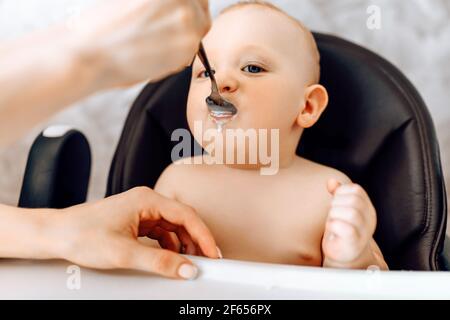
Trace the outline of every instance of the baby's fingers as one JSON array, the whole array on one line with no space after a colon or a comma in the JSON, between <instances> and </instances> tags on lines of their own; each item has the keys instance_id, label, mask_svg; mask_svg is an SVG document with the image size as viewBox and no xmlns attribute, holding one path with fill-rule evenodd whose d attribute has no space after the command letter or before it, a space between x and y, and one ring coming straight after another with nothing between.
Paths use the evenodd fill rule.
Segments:
<instances>
[{"instance_id":1,"label":"baby's fingers","mask_svg":"<svg viewBox=\"0 0 450 320\"><path fill-rule=\"evenodd\" d=\"M349 223L339 219L328 219L326 226L326 232L328 237L333 238L337 237L349 243L350 244L355 244L359 242L361 238L361 234L360 233L355 226Z\"/></svg>"},{"instance_id":2,"label":"baby's fingers","mask_svg":"<svg viewBox=\"0 0 450 320\"><path fill-rule=\"evenodd\" d=\"M365 199L360 194L339 194L334 197L331 203L331 207L329 217L343 220L353 224L359 229L363 229L372 235L375 231L376 223L376 213L374 208L370 201ZM342 208L340 209L334 209L336 208Z\"/></svg>"},{"instance_id":3,"label":"baby's fingers","mask_svg":"<svg viewBox=\"0 0 450 320\"><path fill-rule=\"evenodd\" d=\"M369 201L369 197L365 190L359 185L358 184L350 183L351 184L347 184L339 186L336 190L334 194L335 196L340 195L345 195L349 194L352 195L356 195L360 197L366 201Z\"/></svg>"},{"instance_id":4,"label":"baby's fingers","mask_svg":"<svg viewBox=\"0 0 450 320\"><path fill-rule=\"evenodd\" d=\"M347 206L342 206L332 206L329 212L328 219L335 220L340 220L349 224L356 228L360 233L364 229L365 223L363 216L358 209L353 207Z\"/></svg>"},{"instance_id":5,"label":"baby's fingers","mask_svg":"<svg viewBox=\"0 0 450 320\"><path fill-rule=\"evenodd\" d=\"M325 257L339 263L344 263L352 261L360 255L364 247L364 241L362 241L356 228L348 223L338 220L330 220L327 224L322 245L322 247Z\"/></svg>"},{"instance_id":6,"label":"baby's fingers","mask_svg":"<svg viewBox=\"0 0 450 320\"><path fill-rule=\"evenodd\" d=\"M362 196L355 194L342 194L344 195L339 194L341 195L336 195L332 200L331 205L332 207L337 206L351 207L356 209L360 211L362 213L369 209L370 207L368 202Z\"/></svg>"},{"instance_id":7,"label":"baby's fingers","mask_svg":"<svg viewBox=\"0 0 450 320\"><path fill-rule=\"evenodd\" d=\"M330 194L334 195L336 191L342 184L338 180L334 179L329 179L327 183L327 188Z\"/></svg>"}]
</instances>

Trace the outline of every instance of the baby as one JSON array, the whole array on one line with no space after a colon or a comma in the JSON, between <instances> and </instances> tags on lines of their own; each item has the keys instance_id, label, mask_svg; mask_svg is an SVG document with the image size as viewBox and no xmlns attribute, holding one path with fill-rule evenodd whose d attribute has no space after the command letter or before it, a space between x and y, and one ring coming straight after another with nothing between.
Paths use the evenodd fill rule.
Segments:
<instances>
[{"instance_id":1,"label":"baby","mask_svg":"<svg viewBox=\"0 0 450 320\"><path fill-rule=\"evenodd\" d=\"M157 192L193 207L211 230L225 258L275 263L342 268L366 268L373 265L387 269L382 253L373 238L376 225L376 212L366 192L341 172L297 156L295 152L303 131L316 123L328 104L327 90L318 84L320 72L319 62L320 58L313 36L301 23L272 5L261 1L247 1L229 7L221 13L203 42L216 77L221 95L238 109L238 116L223 128L224 150L245 156L245 163L205 164L184 164L180 160L168 167L160 177L155 188ZM265 166L259 159L254 163L249 163L249 146L229 145L225 137L225 129L254 129L279 130L279 148L270 152L278 152L279 168L275 175L262 175L260 169ZM201 134L206 130L216 130L215 119L209 116L205 99L211 92L210 80L198 57L194 62L187 108L188 123L197 141L203 142ZM200 123L203 131L193 130L195 123ZM193 249L185 248L182 252L193 253Z\"/></svg>"}]
</instances>

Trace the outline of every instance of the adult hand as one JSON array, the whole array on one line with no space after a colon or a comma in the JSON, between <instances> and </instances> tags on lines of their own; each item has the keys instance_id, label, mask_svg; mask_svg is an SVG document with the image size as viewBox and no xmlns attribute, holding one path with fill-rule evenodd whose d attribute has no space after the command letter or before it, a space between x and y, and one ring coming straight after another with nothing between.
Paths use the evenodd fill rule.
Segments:
<instances>
[{"instance_id":1,"label":"adult hand","mask_svg":"<svg viewBox=\"0 0 450 320\"><path fill-rule=\"evenodd\" d=\"M211 233L192 208L162 196L147 187L139 187L117 195L92 203L87 203L61 210L47 209L23 209L0 205L0 235L0 257L9 258L44 259L65 259L82 266L100 269L113 269L118 268L133 269L157 273L166 277L192 279L198 274L195 266L185 257L174 252L184 247L186 252L192 255L204 255L211 258L222 258ZM138 237L147 236L157 240L165 249L150 247L138 241Z\"/></svg>"},{"instance_id":2,"label":"adult hand","mask_svg":"<svg viewBox=\"0 0 450 320\"><path fill-rule=\"evenodd\" d=\"M146 80L156 80L182 69L191 63L199 47L200 40L207 32L211 24L207 0L109 0L87 11L68 29L64 23L47 29L35 32L23 37L0 44L0 148L7 146L37 124L47 119L65 107L100 90L129 85Z\"/></svg>"},{"instance_id":3,"label":"adult hand","mask_svg":"<svg viewBox=\"0 0 450 320\"><path fill-rule=\"evenodd\" d=\"M211 19L207 0L110 0L83 15L75 29L77 50L80 54L80 58L91 64L92 62L100 67L104 76L101 80L102 86L126 85L149 79L155 80L180 70L190 64L198 50L200 41L208 31L211 25Z\"/></svg>"},{"instance_id":4,"label":"adult hand","mask_svg":"<svg viewBox=\"0 0 450 320\"><path fill-rule=\"evenodd\" d=\"M175 251L179 251L179 243L192 255L204 255L211 258L219 258L219 252L213 237L206 225L200 219L192 208L164 197L148 188L140 187L118 195L90 204L85 204L70 208L63 212L59 212L59 224L63 245L61 251L65 259L84 266L103 269L116 268L134 269L158 273L166 277L179 278L192 278L196 276L196 269L188 259L172 251L149 247L137 241L138 236L146 236L158 240L162 247Z\"/></svg>"}]
</instances>

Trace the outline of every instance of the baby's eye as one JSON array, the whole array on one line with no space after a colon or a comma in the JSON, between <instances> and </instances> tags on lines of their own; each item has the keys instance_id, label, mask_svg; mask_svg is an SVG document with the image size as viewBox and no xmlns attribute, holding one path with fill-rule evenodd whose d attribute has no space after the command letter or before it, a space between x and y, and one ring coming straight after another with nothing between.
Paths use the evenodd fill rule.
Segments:
<instances>
[{"instance_id":1,"label":"baby's eye","mask_svg":"<svg viewBox=\"0 0 450 320\"><path fill-rule=\"evenodd\" d=\"M210 75L208 71L204 70L205 71L200 72L198 76L200 78L206 78L210 77ZM216 73L215 70L211 70L214 75Z\"/></svg>"},{"instance_id":2,"label":"baby's eye","mask_svg":"<svg viewBox=\"0 0 450 320\"><path fill-rule=\"evenodd\" d=\"M259 73L265 71L263 68L255 65L249 65L245 67L241 70L251 73Z\"/></svg>"}]
</instances>

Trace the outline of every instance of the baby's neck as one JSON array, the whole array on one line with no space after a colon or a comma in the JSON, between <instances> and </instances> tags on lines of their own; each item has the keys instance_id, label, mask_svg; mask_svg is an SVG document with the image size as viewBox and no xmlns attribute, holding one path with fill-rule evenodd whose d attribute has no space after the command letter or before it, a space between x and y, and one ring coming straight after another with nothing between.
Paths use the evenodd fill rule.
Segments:
<instances>
[{"instance_id":1,"label":"baby's neck","mask_svg":"<svg viewBox=\"0 0 450 320\"><path fill-rule=\"evenodd\" d=\"M231 169L247 170L252 171L260 171L264 168L272 168L276 167L276 171L284 171L290 168L294 165L296 158L298 157L295 152L289 151L291 152L280 152L278 159L275 163L264 164L262 163L250 164L252 163L236 164L230 164L226 163L223 165Z\"/></svg>"}]
</instances>

